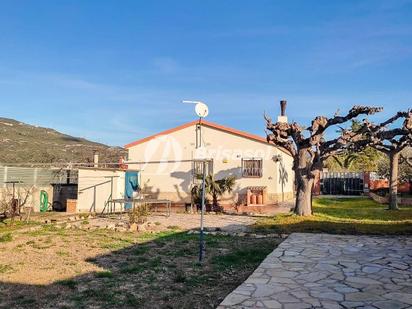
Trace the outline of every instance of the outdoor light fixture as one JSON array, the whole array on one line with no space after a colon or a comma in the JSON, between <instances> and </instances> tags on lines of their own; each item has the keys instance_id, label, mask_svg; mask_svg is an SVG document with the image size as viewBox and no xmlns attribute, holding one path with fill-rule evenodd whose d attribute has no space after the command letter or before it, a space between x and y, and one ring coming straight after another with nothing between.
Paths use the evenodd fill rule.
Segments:
<instances>
[{"instance_id":1,"label":"outdoor light fixture","mask_svg":"<svg viewBox=\"0 0 412 309\"><path fill-rule=\"evenodd\" d=\"M282 161L282 156L280 155L274 155L272 158L272 159L274 162L278 162Z\"/></svg>"}]
</instances>

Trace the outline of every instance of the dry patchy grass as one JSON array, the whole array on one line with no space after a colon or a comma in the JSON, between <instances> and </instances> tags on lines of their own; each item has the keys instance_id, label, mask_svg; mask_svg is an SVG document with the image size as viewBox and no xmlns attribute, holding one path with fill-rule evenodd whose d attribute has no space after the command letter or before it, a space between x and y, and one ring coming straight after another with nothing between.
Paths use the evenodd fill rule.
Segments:
<instances>
[{"instance_id":1,"label":"dry patchy grass","mask_svg":"<svg viewBox=\"0 0 412 309\"><path fill-rule=\"evenodd\" d=\"M216 236L206 235L206 258L203 264L197 263L198 247L198 236L172 230L155 234L136 234L105 231L64 230L48 226L34 231L12 231L13 241L0 243L0 308L11 308L208 308L216 307L226 295L247 278L257 266L280 242L276 239L258 239L242 237Z\"/></svg>"}]
</instances>

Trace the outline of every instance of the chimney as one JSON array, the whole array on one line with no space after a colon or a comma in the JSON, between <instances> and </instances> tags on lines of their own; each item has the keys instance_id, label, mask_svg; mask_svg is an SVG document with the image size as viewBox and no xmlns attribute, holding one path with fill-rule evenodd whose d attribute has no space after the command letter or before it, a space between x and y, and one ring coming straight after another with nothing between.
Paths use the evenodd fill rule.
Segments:
<instances>
[{"instance_id":1,"label":"chimney","mask_svg":"<svg viewBox=\"0 0 412 309\"><path fill-rule=\"evenodd\" d=\"M97 150L94 151L93 159L94 167L96 168L98 167L99 159L99 154Z\"/></svg>"},{"instance_id":2,"label":"chimney","mask_svg":"<svg viewBox=\"0 0 412 309\"><path fill-rule=\"evenodd\" d=\"M279 117L278 115L278 122L285 123L289 122L288 121L288 119L286 115L286 111L287 101L285 100L281 100L280 103L281 113Z\"/></svg>"}]
</instances>

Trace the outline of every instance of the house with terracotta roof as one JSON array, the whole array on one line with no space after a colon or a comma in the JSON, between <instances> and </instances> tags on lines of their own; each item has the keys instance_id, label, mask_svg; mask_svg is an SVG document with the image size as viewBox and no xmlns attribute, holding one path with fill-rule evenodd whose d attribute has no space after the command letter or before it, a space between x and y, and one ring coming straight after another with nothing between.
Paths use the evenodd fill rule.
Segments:
<instances>
[{"instance_id":1,"label":"house with terracotta roof","mask_svg":"<svg viewBox=\"0 0 412 309\"><path fill-rule=\"evenodd\" d=\"M152 198L170 200L175 205L183 206L191 203L191 189L199 181L196 176L202 172L203 166L202 162L206 160L206 171L218 179L228 176L234 176L236 180L234 191L221 198L220 203L226 209L246 206L255 207L277 204L281 202L291 200L294 195L294 175L292 169L293 160L287 150L268 143L264 137L223 126L209 121L202 120L190 122L154 135L127 144L129 168L140 171L140 185L143 192Z\"/></svg>"}]
</instances>

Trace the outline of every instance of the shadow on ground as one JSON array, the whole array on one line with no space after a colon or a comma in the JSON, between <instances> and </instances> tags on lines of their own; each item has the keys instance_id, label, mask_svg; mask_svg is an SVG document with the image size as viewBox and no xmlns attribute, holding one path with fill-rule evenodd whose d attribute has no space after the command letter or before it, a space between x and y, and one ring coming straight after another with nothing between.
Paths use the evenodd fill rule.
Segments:
<instances>
[{"instance_id":1,"label":"shadow on ground","mask_svg":"<svg viewBox=\"0 0 412 309\"><path fill-rule=\"evenodd\" d=\"M214 308L222 301L224 297L245 280L259 264L279 243L279 239L255 239L243 237L213 236L206 235L206 258L202 265L197 262L198 252L198 236L176 231L159 234L146 234L139 237L139 244L119 243L112 243L114 250L107 254L97 256L86 261L102 267L105 271L89 273L46 285L34 285L0 282L0 308ZM116 251L118 246L125 247Z\"/></svg>"}]
</instances>

